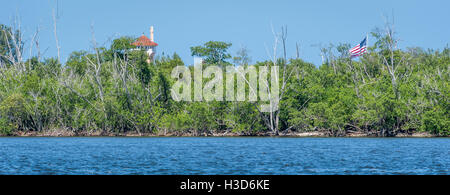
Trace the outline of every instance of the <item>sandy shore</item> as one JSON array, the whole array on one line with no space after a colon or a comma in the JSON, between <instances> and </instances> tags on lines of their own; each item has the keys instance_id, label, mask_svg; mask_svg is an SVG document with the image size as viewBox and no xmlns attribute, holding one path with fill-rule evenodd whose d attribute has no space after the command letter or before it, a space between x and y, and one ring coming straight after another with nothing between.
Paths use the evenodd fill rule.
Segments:
<instances>
[{"instance_id":1,"label":"sandy shore","mask_svg":"<svg viewBox=\"0 0 450 195\"><path fill-rule=\"evenodd\" d=\"M156 133L140 133L136 132L118 133L96 131L86 132L76 132L68 130L49 130L45 131L39 132L30 131L24 132L22 131L16 132L10 137L334 137L324 132L317 131L313 132L282 132L276 136L270 133L266 133L248 134L229 132L219 133L204 133L198 134L194 132L178 132ZM415 132L413 133L399 133L394 137L437 137L427 132ZM376 135L359 132L352 132L338 137L377 137Z\"/></svg>"}]
</instances>

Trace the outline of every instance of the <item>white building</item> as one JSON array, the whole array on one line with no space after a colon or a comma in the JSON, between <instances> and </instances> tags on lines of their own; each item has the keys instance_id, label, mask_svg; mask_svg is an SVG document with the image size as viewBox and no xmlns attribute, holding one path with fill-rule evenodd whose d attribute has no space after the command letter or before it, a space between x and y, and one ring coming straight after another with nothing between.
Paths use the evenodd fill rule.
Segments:
<instances>
[{"instance_id":1,"label":"white building","mask_svg":"<svg viewBox=\"0 0 450 195\"><path fill-rule=\"evenodd\" d=\"M137 47L135 48L138 50L145 50L147 53L149 57L149 61L151 61L153 60L156 53L156 47L159 45L155 42L154 41L154 31L153 26L151 26L150 31L150 39L146 36L144 34L140 37L134 42L131 44Z\"/></svg>"}]
</instances>

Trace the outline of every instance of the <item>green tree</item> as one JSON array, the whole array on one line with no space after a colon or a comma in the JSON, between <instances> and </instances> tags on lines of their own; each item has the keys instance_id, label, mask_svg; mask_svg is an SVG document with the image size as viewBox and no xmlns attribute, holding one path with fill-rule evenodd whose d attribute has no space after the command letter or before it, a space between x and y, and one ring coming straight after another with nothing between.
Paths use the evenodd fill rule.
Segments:
<instances>
[{"instance_id":1,"label":"green tree","mask_svg":"<svg viewBox=\"0 0 450 195\"><path fill-rule=\"evenodd\" d=\"M210 41L201 46L199 46L191 47L191 52L192 56L203 57L206 64L215 65L219 65L221 66L230 63L226 61L231 58L231 55L230 55L227 50L233 45L230 43L223 42L217 41Z\"/></svg>"}]
</instances>

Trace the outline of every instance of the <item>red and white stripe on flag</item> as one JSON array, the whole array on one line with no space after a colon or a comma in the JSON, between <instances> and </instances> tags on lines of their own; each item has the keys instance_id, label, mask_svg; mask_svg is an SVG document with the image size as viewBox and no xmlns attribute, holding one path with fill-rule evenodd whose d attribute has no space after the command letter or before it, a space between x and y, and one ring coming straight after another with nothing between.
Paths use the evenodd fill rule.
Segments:
<instances>
[{"instance_id":1,"label":"red and white stripe on flag","mask_svg":"<svg viewBox=\"0 0 450 195\"><path fill-rule=\"evenodd\" d=\"M367 52L367 43L368 37L366 37L362 42L353 48L349 50L349 52L353 58L354 57L361 56L363 54Z\"/></svg>"},{"instance_id":2,"label":"red and white stripe on flag","mask_svg":"<svg viewBox=\"0 0 450 195\"><path fill-rule=\"evenodd\" d=\"M361 45L359 44L350 50L351 56L356 57L361 55L367 52L367 46L364 45L363 47L359 46Z\"/></svg>"}]
</instances>

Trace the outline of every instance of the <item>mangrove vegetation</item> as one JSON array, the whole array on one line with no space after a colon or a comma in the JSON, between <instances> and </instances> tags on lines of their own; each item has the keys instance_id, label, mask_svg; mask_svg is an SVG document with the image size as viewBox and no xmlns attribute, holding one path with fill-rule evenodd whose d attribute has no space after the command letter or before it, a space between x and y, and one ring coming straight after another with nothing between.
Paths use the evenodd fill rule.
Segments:
<instances>
[{"instance_id":1,"label":"mangrove vegetation","mask_svg":"<svg viewBox=\"0 0 450 195\"><path fill-rule=\"evenodd\" d=\"M439 50L416 48L399 49L397 36L387 24L386 29L373 31L371 35L374 39L368 49L368 53L356 59L351 59L348 54L351 44L337 44L322 48L323 64L317 65L304 61L298 57L288 58L286 37L288 29L284 28L275 37L273 55L267 61L251 62L248 50L242 49L235 54L229 52L231 43L212 41L191 48L192 55L204 58L203 68L211 65L230 66L280 66L280 99L279 110L272 113L261 112L258 108L259 102L220 101L202 102L176 102L171 96L171 87L177 81L170 75L176 66L193 67L185 62L175 53L171 55L158 55L148 64L145 51L131 50L134 37L121 37L112 41L109 47L97 47L94 40L93 49L72 52L67 61L62 64L59 53L52 58L41 56L37 38L25 44L20 29L14 29L6 25L0 25L0 135L18 135L25 132L67 131L77 135L87 135L91 132L99 132L103 135L120 135L131 133L142 135L205 135L234 133L240 135L277 135L288 132L322 132L330 136L344 136L355 132L367 135L387 137L402 133L425 132L438 136L450 136L449 90L450 48ZM26 58L22 57L26 52L34 55Z\"/></svg>"}]
</instances>

